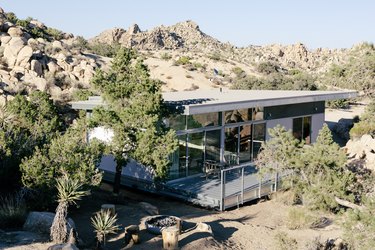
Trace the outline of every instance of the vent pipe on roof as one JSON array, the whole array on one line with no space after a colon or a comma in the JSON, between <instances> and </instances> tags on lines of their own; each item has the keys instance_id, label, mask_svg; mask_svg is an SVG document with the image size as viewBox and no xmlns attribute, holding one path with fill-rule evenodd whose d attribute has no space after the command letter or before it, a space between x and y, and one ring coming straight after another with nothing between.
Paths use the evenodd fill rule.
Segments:
<instances>
[{"instance_id":1,"label":"vent pipe on roof","mask_svg":"<svg viewBox=\"0 0 375 250\"><path fill-rule=\"evenodd\" d=\"M220 92L222 92L222 88L220 86Z\"/></svg>"}]
</instances>

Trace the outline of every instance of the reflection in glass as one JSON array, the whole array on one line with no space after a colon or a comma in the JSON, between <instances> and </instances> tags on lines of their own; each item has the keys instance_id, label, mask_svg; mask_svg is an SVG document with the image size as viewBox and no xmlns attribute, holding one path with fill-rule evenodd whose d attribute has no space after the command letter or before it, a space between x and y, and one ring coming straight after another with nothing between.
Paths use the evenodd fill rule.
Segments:
<instances>
[{"instance_id":1,"label":"reflection in glass","mask_svg":"<svg viewBox=\"0 0 375 250\"><path fill-rule=\"evenodd\" d=\"M226 124L243 122L246 121L251 121L252 119L252 110L251 108L249 109L242 109L229 111L225 111L225 122Z\"/></svg>"},{"instance_id":2,"label":"reflection in glass","mask_svg":"<svg viewBox=\"0 0 375 250\"><path fill-rule=\"evenodd\" d=\"M210 160L218 162L220 162L220 148L221 134L221 130L213 130L211 131L206 131L206 135L205 156L205 160Z\"/></svg>"},{"instance_id":3,"label":"reflection in glass","mask_svg":"<svg viewBox=\"0 0 375 250\"><path fill-rule=\"evenodd\" d=\"M240 138L239 157L239 163L247 162L251 161L251 138L252 126L250 125L240 126Z\"/></svg>"},{"instance_id":4,"label":"reflection in glass","mask_svg":"<svg viewBox=\"0 0 375 250\"><path fill-rule=\"evenodd\" d=\"M301 141L302 139L302 118L296 118L294 119L293 120L293 136L297 139Z\"/></svg>"},{"instance_id":5,"label":"reflection in glass","mask_svg":"<svg viewBox=\"0 0 375 250\"><path fill-rule=\"evenodd\" d=\"M188 129L204 127L216 126L220 125L219 118L219 112L214 112L212 113L199 114L193 115L189 115L188 118L187 123L187 127Z\"/></svg>"},{"instance_id":6,"label":"reflection in glass","mask_svg":"<svg viewBox=\"0 0 375 250\"><path fill-rule=\"evenodd\" d=\"M252 121L253 120L264 120L264 108L262 107L257 107L253 109Z\"/></svg>"},{"instance_id":7,"label":"reflection in glass","mask_svg":"<svg viewBox=\"0 0 375 250\"><path fill-rule=\"evenodd\" d=\"M187 175L191 175L195 174L200 173L203 171L204 151L204 132L200 132L200 133L189 134L188 137L188 171Z\"/></svg>"},{"instance_id":8,"label":"reflection in glass","mask_svg":"<svg viewBox=\"0 0 375 250\"><path fill-rule=\"evenodd\" d=\"M169 124L169 127L177 131L180 130L185 130L186 126L186 116L184 115L173 115L168 118L168 123L167 128Z\"/></svg>"},{"instance_id":9,"label":"reflection in glass","mask_svg":"<svg viewBox=\"0 0 375 250\"><path fill-rule=\"evenodd\" d=\"M266 132L266 125L265 123L262 123L258 124L254 124L253 127L253 156L252 160L256 159L259 152L261 148L262 142L266 141L265 140Z\"/></svg>"},{"instance_id":10,"label":"reflection in glass","mask_svg":"<svg viewBox=\"0 0 375 250\"><path fill-rule=\"evenodd\" d=\"M306 144L310 144L311 142L311 118L310 116L308 117L302 117L293 119L293 134L295 138L301 141L304 140Z\"/></svg>"},{"instance_id":11,"label":"reflection in glass","mask_svg":"<svg viewBox=\"0 0 375 250\"><path fill-rule=\"evenodd\" d=\"M306 144L311 144L311 117L304 117L303 120L303 135L302 135L304 140Z\"/></svg>"},{"instance_id":12,"label":"reflection in glass","mask_svg":"<svg viewBox=\"0 0 375 250\"><path fill-rule=\"evenodd\" d=\"M234 127L232 128L225 128L225 144L224 157L225 163L229 164L230 165L236 165L237 163L238 143L238 127Z\"/></svg>"}]
</instances>

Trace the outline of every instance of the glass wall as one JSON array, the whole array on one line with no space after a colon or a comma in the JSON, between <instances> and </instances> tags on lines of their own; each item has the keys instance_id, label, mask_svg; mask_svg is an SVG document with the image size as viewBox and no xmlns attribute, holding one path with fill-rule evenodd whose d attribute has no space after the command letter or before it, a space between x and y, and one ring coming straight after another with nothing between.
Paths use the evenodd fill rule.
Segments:
<instances>
[{"instance_id":1,"label":"glass wall","mask_svg":"<svg viewBox=\"0 0 375 250\"><path fill-rule=\"evenodd\" d=\"M239 163L247 162L251 161L252 146L251 142L252 134L252 125L243 125L245 126L240 126L240 136L239 155Z\"/></svg>"},{"instance_id":2,"label":"glass wall","mask_svg":"<svg viewBox=\"0 0 375 250\"><path fill-rule=\"evenodd\" d=\"M221 134L221 130L213 130L211 131L206 131L206 135L205 154L205 160L211 160L215 161L220 162L220 154Z\"/></svg>"},{"instance_id":3,"label":"glass wall","mask_svg":"<svg viewBox=\"0 0 375 250\"><path fill-rule=\"evenodd\" d=\"M225 132L224 151L224 160L226 164L232 165L236 165L238 162L237 163L238 147L238 131L239 131L238 127L232 127L228 128L225 128Z\"/></svg>"},{"instance_id":4,"label":"glass wall","mask_svg":"<svg viewBox=\"0 0 375 250\"><path fill-rule=\"evenodd\" d=\"M253 152L252 159L256 159L258 154L259 153L261 148L262 142L264 142L266 137L266 125L265 123L262 123L258 124L254 124L253 127L253 141L252 145L253 149L252 150Z\"/></svg>"},{"instance_id":5,"label":"glass wall","mask_svg":"<svg viewBox=\"0 0 375 250\"><path fill-rule=\"evenodd\" d=\"M193 115L189 115L187 118L187 128L189 129L205 127L216 126L220 125L220 121L219 112L215 112L213 113L209 113Z\"/></svg>"},{"instance_id":6,"label":"glass wall","mask_svg":"<svg viewBox=\"0 0 375 250\"><path fill-rule=\"evenodd\" d=\"M259 124L253 124L253 121L263 120L263 108L249 108L223 112L217 112L186 116L182 115L170 117L168 121L170 127L178 131L179 134L184 133L184 135L178 135L179 147L173 155L172 159L172 165L170 169L170 178L173 179L185 177L204 172L204 162L208 160L213 161L231 166L247 162L251 162L257 154L265 137L265 123Z\"/></svg>"},{"instance_id":7,"label":"glass wall","mask_svg":"<svg viewBox=\"0 0 375 250\"><path fill-rule=\"evenodd\" d=\"M241 122L250 121L252 120L252 110L251 108L249 109L241 109L237 110L225 111L225 124L237 123Z\"/></svg>"},{"instance_id":8,"label":"glass wall","mask_svg":"<svg viewBox=\"0 0 375 250\"><path fill-rule=\"evenodd\" d=\"M311 142L311 116L307 116L309 117L301 117L293 119L293 134L295 138L301 141L304 140L306 144L310 144Z\"/></svg>"},{"instance_id":9,"label":"glass wall","mask_svg":"<svg viewBox=\"0 0 375 250\"><path fill-rule=\"evenodd\" d=\"M195 174L200 173L203 171L204 154L204 132L200 132L200 133L189 134L188 137L188 169L187 176Z\"/></svg>"}]
</instances>

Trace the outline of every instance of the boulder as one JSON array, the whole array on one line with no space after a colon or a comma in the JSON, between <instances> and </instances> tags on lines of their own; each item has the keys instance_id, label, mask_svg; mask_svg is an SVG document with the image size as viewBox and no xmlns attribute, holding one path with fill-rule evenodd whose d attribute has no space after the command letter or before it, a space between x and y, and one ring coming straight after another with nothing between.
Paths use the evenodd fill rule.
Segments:
<instances>
[{"instance_id":1,"label":"boulder","mask_svg":"<svg viewBox=\"0 0 375 250\"><path fill-rule=\"evenodd\" d=\"M26 67L26 65L29 61L33 53L33 49L30 46L26 45L28 46L24 46L19 52L17 56L16 65L18 65L22 67Z\"/></svg>"},{"instance_id":2,"label":"boulder","mask_svg":"<svg viewBox=\"0 0 375 250\"><path fill-rule=\"evenodd\" d=\"M55 48L61 48L59 49L63 48L62 42L55 40L54 42L53 40L52 47Z\"/></svg>"},{"instance_id":3,"label":"boulder","mask_svg":"<svg viewBox=\"0 0 375 250\"><path fill-rule=\"evenodd\" d=\"M31 66L31 70L35 72L36 72L37 76L41 76L43 73L43 69L41 63L37 60L32 60L30 64Z\"/></svg>"},{"instance_id":4,"label":"boulder","mask_svg":"<svg viewBox=\"0 0 375 250\"><path fill-rule=\"evenodd\" d=\"M2 30L3 32L7 32L11 27L14 27L14 24L10 22L5 22L2 26Z\"/></svg>"},{"instance_id":5,"label":"boulder","mask_svg":"<svg viewBox=\"0 0 375 250\"><path fill-rule=\"evenodd\" d=\"M24 38L18 37L12 37L8 44L7 45L4 50L4 56L7 60L7 62L10 67L15 65L17 60L18 54L25 45L26 44L26 40Z\"/></svg>"},{"instance_id":6,"label":"boulder","mask_svg":"<svg viewBox=\"0 0 375 250\"><path fill-rule=\"evenodd\" d=\"M196 230L200 232L207 232L213 234L213 232L211 226L205 223L199 222L198 222L196 226Z\"/></svg>"},{"instance_id":7,"label":"boulder","mask_svg":"<svg viewBox=\"0 0 375 250\"><path fill-rule=\"evenodd\" d=\"M4 47L7 43L8 45L8 43L11 39L11 37L9 36L1 36L0 41L1 41L1 45Z\"/></svg>"},{"instance_id":8,"label":"boulder","mask_svg":"<svg viewBox=\"0 0 375 250\"><path fill-rule=\"evenodd\" d=\"M150 215L158 215L159 213L159 211L157 207L150 204L151 203L144 202L140 202L139 204L144 211Z\"/></svg>"},{"instance_id":9,"label":"boulder","mask_svg":"<svg viewBox=\"0 0 375 250\"><path fill-rule=\"evenodd\" d=\"M10 27L7 32L11 37L19 37L23 36L24 33L21 28L17 27Z\"/></svg>"},{"instance_id":10,"label":"boulder","mask_svg":"<svg viewBox=\"0 0 375 250\"><path fill-rule=\"evenodd\" d=\"M27 217L25 224L23 225L23 229L27 231L36 232L42 234L49 235L50 233L50 229L52 225L55 214L56 213L46 212L30 212ZM70 218L68 218L68 231L70 231L70 228L75 228L75 224L73 220Z\"/></svg>"},{"instance_id":11,"label":"boulder","mask_svg":"<svg viewBox=\"0 0 375 250\"><path fill-rule=\"evenodd\" d=\"M58 65L53 61L49 61L47 64L48 69L51 73L55 73L61 71L61 67Z\"/></svg>"},{"instance_id":12,"label":"boulder","mask_svg":"<svg viewBox=\"0 0 375 250\"><path fill-rule=\"evenodd\" d=\"M42 22L35 20L31 20L30 23L32 25L35 27L37 27L41 29L45 29L46 27Z\"/></svg>"}]
</instances>

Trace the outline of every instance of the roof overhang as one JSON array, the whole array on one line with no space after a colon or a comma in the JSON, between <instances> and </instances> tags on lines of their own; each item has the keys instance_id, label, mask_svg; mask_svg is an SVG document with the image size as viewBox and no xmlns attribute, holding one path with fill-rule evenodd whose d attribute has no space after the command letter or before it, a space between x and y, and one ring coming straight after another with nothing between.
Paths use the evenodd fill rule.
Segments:
<instances>
[{"instance_id":1,"label":"roof overhang","mask_svg":"<svg viewBox=\"0 0 375 250\"><path fill-rule=\"evenodd\" d=\"M173 108L180 110L183 114L188 115L224 111L247 108L258 107L264 107L313 102L327 101L329 100L353 98L357 96L357 92L348 90L349 91L292 91L270 90L227 90L223 91L218 89L213 90L199 91L165 92L163 94L163 98L167 105ZM70 102L72 109L91 110L99 106L105 106L105 104L101 97L95 96L86 101Z\"/></svg>"}]
</instances>

